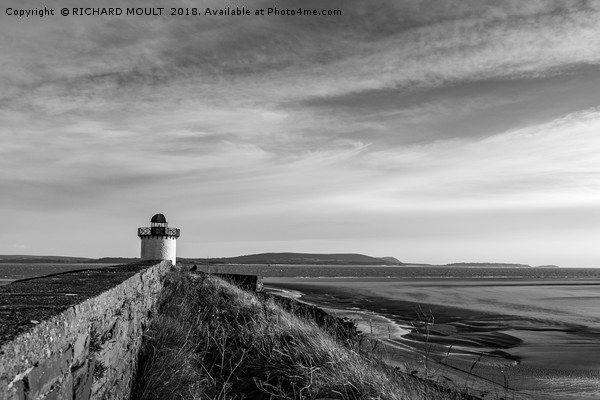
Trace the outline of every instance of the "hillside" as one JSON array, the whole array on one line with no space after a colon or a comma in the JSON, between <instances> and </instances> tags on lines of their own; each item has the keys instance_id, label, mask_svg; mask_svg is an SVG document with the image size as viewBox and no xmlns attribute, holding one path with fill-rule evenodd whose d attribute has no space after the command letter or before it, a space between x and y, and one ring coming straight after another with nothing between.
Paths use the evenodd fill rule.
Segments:
<instances>
[{"instance_id":1,"label":"hillside","mask_svg":"<svg viewBox=\"0 0 600 400\"><path fill-rule=\"evenodd\" d=\"M179 261L188 263L215 264L298 264L323 265L403 265L400 261L392 257L385 257L379 258L358 254L320 254L298 253L284 252L286 253L264 253L234 257L202 259L188 258L178 258Z\"/></svg>"},{"instance_id":2,"label":"hillside","mask_svg":"<svg viewBox=\"0 0 600 400\"><path fill-rule=\"evenodd\" d=\"M47 256L25 255L0 255L0 263L84 263L89 262L93 259L81 257L55 256Z\"/></svg>"},{"instance_id":3,"label":"hillside","mask_svg":"<svg viewBox=\"0 0 600 400\"><path fill-rule=\"evenodd\" d=\"M134 258L114 257L102 257L104 258L93 259L85 262L88 263L99 263L106 264L110 263L119 264L125 264L140 261L140 258Z\"/></svg>"},{"instance_id":4,"label":"hillside","mask_svg":"<svg viewBox=\"0 0 600 400\"><path fill-rule=\"evenodd\" d=\"M491 268L531 268L531 265L512 263L474 263L462 262L460 263L453 263L444 265L444 266L453 267L453 266L458 267L469 267L486 268L484 267Z\"/></svg>"},{"instance_id":5,"label":"hillside","mask_svg":"<svg viewBox=\"0 0 600 400\"><path fill-rule=\"evenodd\" d=\"M213 276L206 275L192 276L179 272L173 272L168 275L155 316L145 336L140 355L137 375L131 397L140 400L185 399L252 399L259 400L280 399L285 400L300 399L461 400L476 400L457 385L445 386L401 371L385 364L372 354L372 346L362 346L362 337L352 335L346 323L338 323L334 320L324 325L311 318L306 318L284 309L272 299L241 290Z\"/></svg>"},{"instance_id":6,"label":"hillside","mask_svg":"<svg viewBox=\"0 0 600 400\"><path fill-rule=\"evenodd\" d=\"M138 258L110 257L105 257L96 259L84 257L54 256L19 255L0 255L0 263L21 263L25 264L48 263L58 264L62 263L67 264L94 263L92 264L108 264L112 263L117 264L123 264L135 262L141 260Z\"/></svg>"},{"instance_id":7,"label":"hillside","mask_svg":"<svg viewBox=\"0 0 600 400\"><path fill-rule=\"evenodd\" d=\"M302 253L284 252L282 253L263 253L233 257L213 258L177 258L178 262L202 264L278 264L301 265L374 265L402 266L404 265L430 267L463 267L486 268L533 268L529 265L514 263L499 263L463 262L440 265L413 263L404 263L393 257L373 257L361 254L345 253L335 254ZM125 264L139 261L139 258L114 257L91 258L81 257L57 256L17 255L0 255L0 263L27 263L34 264L38 263L73 264L86 263L99 264ZM555 265L542 265L536 267L559 268Z\"/></svg>"}]
</instances>

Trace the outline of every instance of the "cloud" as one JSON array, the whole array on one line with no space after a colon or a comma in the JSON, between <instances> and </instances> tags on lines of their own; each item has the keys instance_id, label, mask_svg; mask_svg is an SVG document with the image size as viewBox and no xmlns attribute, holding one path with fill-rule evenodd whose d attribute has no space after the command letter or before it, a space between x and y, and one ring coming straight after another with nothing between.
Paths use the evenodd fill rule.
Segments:
<instances>
[{"instance_id":1,"label":"cloud","mask_svg":"<svg viewBox=\"0 0 600 400\"><path fill-rule=\"evenodd\" d=\"M150 90L178 100L191 97L204 105L215 100L228 104L293 101L304 98L330 96L393 87L405 88L439 86L454 82L480 80L496 77L534 77L554 74L568 66L580 63L598 63L600 43L595 3L567 2L502 3L492 6L475 2L407 2L381 2L364 5L337 3L344 13L343 17L307 19L252 17L244 19L185 18L181 19L111 19L107 24L95 20L88 26L69 21L62 30L54 27L39 28L57 47L42 43L16 41L13 47L26 56L15 61L5 58L6 71L4 86L8 86L14 97L25 96L24 101L49 112L60 112L82 107L111 107L103 99L109 98L118 105L151 100ZM16 93L10 82L21 82L22 90ZM84 33L74 36L73 29Z\"/></svg>"},{"instance_id":2,"label":"cloud","mask_svg":"<svg viewBox=\"0 0 600 400\"><path fill-rule=\"evenodd\" d=\"M480 139L449 140L369 153L365 157L366 164L375 170L382 172L387 181L384 189L373 194L379 199L378 210L420 207L471 209L482 208L531 208L593 204L600 200L600 182L597 178L600 164L596 155L600 148L600 140L596 134L600 126L600 112L596 109L567 115L563 118L547 123ZM375 204L365 198L353 200L358 204Z\"/></svg>"},{"instance_id":3,"label":"cloud","mask_svg":"<svg viewBox=\"0 0 600 400\"><path fill-rule=\"evenodd\" d=\"M379 234L374 219L385 227L384 237L392 238L394 218L412 213L463 213L467 210L491 211L586 207L598 200L598 141L594 134L600 127L595 83L600 59L600 31L596 1L488 1L392 0L388 1L330 1L326 6L342 10L342 17L65 18L22 20L0 18L1 65L0 84L0 204L24 227L35 216L47 222L59 217L81 227L90 218L108 215L113 225L144 210L165 207L200 226L207 219L214 230L229 217L237 223L240 241L251 242L252 226L265 227L260 237L303 240L311 235L305 225L322 227L322 239L356 237L365 225L371 238ZM199 7L224 7L237 2L193 2ZM273 6L271 1L249 1L243 5L252 8ZM303 8L323 8L323 1L302 1ZM92 3L61 0L61 6L78 7ZM277 7L298 7L297 1L282 1ZM130 6L163 6L158 1ZM123 6L119 1L109 1L101 6ZM173 6L192 4L182 0Z\"/></svg>"}]
</instances>

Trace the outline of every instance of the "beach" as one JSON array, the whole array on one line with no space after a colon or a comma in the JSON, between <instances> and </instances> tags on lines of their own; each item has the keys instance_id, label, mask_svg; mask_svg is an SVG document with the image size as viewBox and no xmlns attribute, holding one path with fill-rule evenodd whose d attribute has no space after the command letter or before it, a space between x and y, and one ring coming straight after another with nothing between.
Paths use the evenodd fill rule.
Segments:
<instances>
[{"instance_id":1,"label":"beach","mask_svg":"<svg viewBox=\"0 0 600 400\"><path fill-rule=\"evenodd\" d=\"M264 276L264 283L267 290L318 306L333 314L355 320L359 329L369 337L379 341L378 353L392 364L413 371L441 376L459 386L475 386L471 373L495 385L497 394L508 388L534 399L600 399L600 296L600 269L532 268L489 268L354 266L275 265L234 265L198 266L206 272L241 273ZM101 265L79 265L21 264L0 266L0 285L12 280L83 268L96 268ZM512 391L506 398L519 399Z\"/></svg>"},{"instance_id":2,"label":"beach","mask_svg":"<svg viewBox=\"0 0 600 400\"><path fill-rule=\"evenodd\" d=\"M473 279L341 278L265 278L265 284L270 290L288 292L303 301L323 307L338 315L356 320L361 330L370 336L384 341L393 352L394 347L403 357L411 352L424 355L435 361L473 374L538 399L594 399L600 396L600 312L597 308L600 279L535 279L481 278Z\"/></svg>"}]
</instances>

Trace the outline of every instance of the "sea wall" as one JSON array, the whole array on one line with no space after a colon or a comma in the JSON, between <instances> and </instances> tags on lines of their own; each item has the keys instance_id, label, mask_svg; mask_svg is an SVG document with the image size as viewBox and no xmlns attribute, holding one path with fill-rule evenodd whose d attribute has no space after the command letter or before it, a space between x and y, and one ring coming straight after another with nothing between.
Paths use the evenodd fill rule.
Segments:
<instances>
[{"instance_id":1,"label":"sea wall","mask_svg":"<svg viewBox=\"0 0 600 400\"><path fill-rule=\"evenodd\" d=\"M100 399L128 399L132 381L136 371L138 351L141 345L143 331L148 324L163 284L164 276L171 266L171 261L147 261L139 263L65 273L17 282L0 287L0 400L62 399L77 400Z\"/></svg>"},{"instance_id":2,"label":"sea wall","mask_svg":"<svg viewBox=\"0 0 600 400\"><path fill-rule=\"evenodd\" d=\"M245 290L253 292L258 292L262 291L263 287L263 277L261 276L253 275L233 274L216 273L212 274L224 280Z\"/></svg>"}]
</instances>

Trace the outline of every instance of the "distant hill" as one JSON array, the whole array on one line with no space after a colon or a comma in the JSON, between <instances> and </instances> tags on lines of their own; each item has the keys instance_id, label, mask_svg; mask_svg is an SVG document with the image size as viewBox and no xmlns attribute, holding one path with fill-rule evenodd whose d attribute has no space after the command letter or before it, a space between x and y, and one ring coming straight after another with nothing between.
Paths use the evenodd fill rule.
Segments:
<instances>
[{"instance_id":1,"label":"distant hill","mask_svg":"<svg viewBox=\"0 0 600 400\"><path fill-rule=\"evenodd\" d=\"M332 265L385 265L434 267L438 266L446 267L509 268L533 268L529 265L513 263L474 263L464 262L439 265L412 263L404 263L393 257L373 257L360 254L345 253L341 254L321 254L283 252L285 253L264 253L234 257L214 258L177 258L178 262L204 264L287 264ZM96 259L81 257L57 256L15 255L0 255L0 264L5 263L58 263L73 264L81 263L100 264L125 264L139 261L139 258L112 257L105 257ZM560 268L555 265L540 265L535 268Z\"/></svg>"},{"instance_id":2,"label":"distant hill","mask_svg":"<svg viewBox=\"0 0 600 400\"><path fill-rule=\"evenodd\" d=\"M16 255L0 255L0 263L51 263L58 264L62 263L67 264L92 263L106 263L123 264L135 262L141 260L137 258L109 257L99 258L97 259L81 257L55 256Z\"/></svg>"},{"instance_id":3,"label":"distant hill","mask_svg":"<svg viewBox=\"0 0 600 400\"><path fill-rule=\"evenodd\" d=\"M294 253L262 253L260 254L246 255L234 257L202 259L182 258L178 258L178 261L185 262L220 264L301 264L324 265L402 265L402 263L393 257L384 257L380 258L372 257L360 254L316 254Z\"/></svg>"},{"instance_id":4,"label":"distant hill","mask_svg":"<svg viewBox=\"0 0 600 400\"><path fill-rule=\"evenodd\" d=\"M89 260L85 262L90 263L107 263L122 264L126 264L135 262L140 261L140 258L133 258L113 257L104 257L102 258Z\"/></svg>"},{"instance_id":5,"label":"distant hill","mask_svg":"<svg viewBox=\"0 0 600 400\"><path fill-rule=\"evenodd\" d=\"M462 262L460 263L455 263L447 264L443 265L451 267L453 266L462 267L476 267L480 268L484 267L495 268L531 268L531 266L526 264L506 263L472 263Z\"/></svg>"},{"instance_id":6,"label":"distant hill","mask_svg":"<svg viewBox=\"0 0 600 400\"><path fill-rule=\"evenodd\" d=\"M403 263L394 257L379 257L379 259L383 260L392 265L403 265ZM388 265L387 263L386 265Z\"/></svg>"},{"instance_id":7,"label":"distant hill","mask_svg":"<svg viewBox=\"0 0 600 400\"><path fill-rule=\"evenodd\" d=\"M93 259L80 257L56 256L46 256L24 255L0 255L0 263L72 263L84 263L88 262Z\"/></svg>"}]
</instances>

